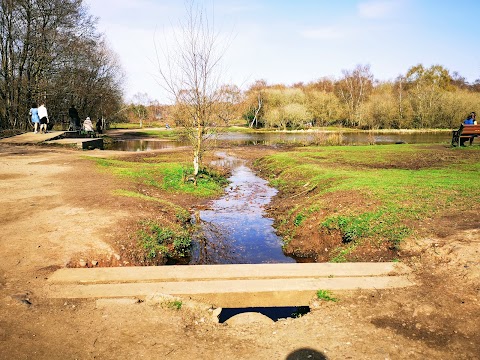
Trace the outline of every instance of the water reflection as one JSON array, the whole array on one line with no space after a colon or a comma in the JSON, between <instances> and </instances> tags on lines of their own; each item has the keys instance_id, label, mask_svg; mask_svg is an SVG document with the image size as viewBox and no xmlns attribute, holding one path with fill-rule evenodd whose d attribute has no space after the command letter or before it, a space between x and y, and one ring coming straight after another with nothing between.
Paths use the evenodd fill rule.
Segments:
<instances>
[{"instance_id":1,"label":"water reflection","mask_svg":"<svg viewBox=\"0 0 480 360\"><path fill-rule=\"evenodd\" d=\"M180 147L187 145L183 143L175 141L165 141L136 139L134 140L116 140L111 144L106 145L105 149L109 150L130 151L136 152L141 151L148 151L162 149L167 149Z\"/></svg>"},{"instance_id":2,"label":"water reflection","mask_svg":"<svg viewBox=\"0 0 480 360\"><path fill-rule=\"evenodd\" d=\"M221 153L223 165L233 166L232 175L229 179L231 183L225 191L225 195L221 198L212 202L208 210L197 211L195 220L199 227L199 231L195 237L191 264L261 263L271 263L294 262L294 260L284 255L281 247L282 243L280 238L276 235L273 226L273 220L265 216L265 206L278 191L268 186L266 181L256 176L243 162Z\"/></svg>"},{"instance_id":3,"label":"water reflection","mask_svg":"<svg viewBox=\"0 0 480 360\"><path fill-rule=\"evenodd\" d=\"M291 133L278 132L264 133L237 133L227 132L219 134L216 140L218 144L237 145L272 145L284 143L304 145L318 142L319 134L324 134L321 136L330 136L334 135L341 136L342 144L347 145L384 144L409 143L411 144L426 143L442 143L449 144L451 139L451 134L447 132L407 133L358 132L330 133L301 132ZM175 148L189 145L189 142L173 141L145 140L118 140L105 147L110 150L133 151L144 151L171 148Z\"/></svg>"},{"instance_id":4,"label":"water reflection","mask_svg":"<svg viewBox=\"0 0 480 360\"><path fill-rule=\"evenodd\" d=\"M342 140L342 144L349 145L382 144L411 143L411 144L420 143L449 143L452 134L444 132L412 133L395 133L373 132L298 132L291 133L277 132L270 132L268 133L220 133L217 138L218 141L223 141L237 145L272 145L280 143L306 144L318 142L319 137L340 136Z\"/></svg>"}]
</instances>

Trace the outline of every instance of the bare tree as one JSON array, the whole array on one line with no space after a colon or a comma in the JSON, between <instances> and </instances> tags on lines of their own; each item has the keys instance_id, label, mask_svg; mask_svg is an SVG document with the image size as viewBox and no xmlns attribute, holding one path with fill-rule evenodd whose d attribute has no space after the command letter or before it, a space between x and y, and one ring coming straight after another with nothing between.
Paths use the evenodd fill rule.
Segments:
<instances>
[{"instance_id":1,"label":"bare tree","mask_svg":"<svg viewBox=\"0 0 480 360\"><path fill-rule=\"evenodd\" d=\"M421 128L434 126L438 116L437 110L442 103L444 95L448 92L455 90L451 83L451 77L447 69L440 65L434 65L429 68L425 68L421 63L410 68L405 76L406 80L405 86L407 90L409 101L413 110L413 127Z\"/></svg>"},{"instance_id":2,"label":"bare tree","mask_svg":"<svg viewBox=\"0 0 480 360\"><path fill-rule=\"evenodd\" d=\"M141 129L143 126L143 121L147 118L148 114L148 112L147 108L150 104L152 101L149 97L147 93L143 93L139 92L133 95L132 109L135 115L139 120L139 125Z\"/></svg>"},{"instance_id":3,"label":"bare tree","mask_svg":"<svg viewBox=\"0 0 480 360\"><path fill-rule=\"evenodd\" d=\"M217 111L220 121L226 126L230 125L231 121L241 116L241 109L240 105L243 99L241 91L238 86L234 85L224 85L218 90L220 91L219 98L219 102L217 105Z\"/></svg>"},{"instance_id":4,"label":"bare tree","mask_svg":"<svg viewBox=\"0 0 480 360\"><path fill-rule=\"evenodd\" d=\"M205 10L193 1L189 1L185 3L186 11L186 18L180 22L179 30L174 33L174 46L163 45L161 55L157 50L157 56L160 82L163 88L172 96L175 103L177 118L177 123L183 125L187 136L193 148L193 174L195 181L202 165L202 157L206 149L206 143L214 136L216 122L219 117L217 104L221 101L222 94L220 82L220 62L222 58L224 48L221 43L219 34L215 33Z\"/></svg>"},{"instance_id":5,"label":"bare tree","mask_svg":"<svg viewBox=\"0 0 480 360\"><path fill-rule=\"evenodd\" d=\"M49 113L56 118L60 117L73 102L82 113L103 115L103 111L116 112L121 103L121 72L119 64L114 55L106 46L101 35L96 31L96 21L87 11L81 0L1 0L0 5L0 53L1 57L0 80L0 128L10 128L27 129L29 124L28 111L33 102L48 100Z\"/></svg>"},{"instance_id":6,"label":"bare tree","mask_svg":"<svg viewBox=\"0 0 480 360\"><path fill-rule=\"evenodd\" d=\"M347 119L350 124L355 125L359 125L359 116L358 111L362 103L366 101L373 88L373 76L370 70L370 65L357 65L353 71L343 70L342 72L344 76L337 84L337 94L341 100L345 105L347 109Z\"/></svg>"},{"instance_id":7,"label":"bare tree","mask_svg":"<svg viewBox=\"0 0 480 360\"><path fill-rule=\"evenodd\" d=\"M249 105L247 106L248 110L247 118L249 123L249 128L258 127L259 122L259 118L263 115L264 107L265 89L267 89L267 82L262 79L256 81L250 88L247 92L247 98L246 100Z\"/></svg>"}]
</instances>

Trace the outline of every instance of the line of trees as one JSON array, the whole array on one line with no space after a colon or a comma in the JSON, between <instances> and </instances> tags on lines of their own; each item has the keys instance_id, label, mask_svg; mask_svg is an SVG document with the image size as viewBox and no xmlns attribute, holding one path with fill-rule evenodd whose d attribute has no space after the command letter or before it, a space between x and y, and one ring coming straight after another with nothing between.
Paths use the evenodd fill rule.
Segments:
<instances>
[{"instance_id":1,"label":"line of trees","mask_svg":"<svg viewBox=\"0 0 480 360\"><path fill-rule=\"evenodd\" d=\"M234 85L218 86L213 106L215 117L210 121L218 126L227 126L233 124L244 124L256 128L301 129L317 126L340 126L364 129L411 129L434 128L455 128L472 111L480 112L480 79L471 84L457 73L451 73L440 64L429 67L418 64L392 81L379 81L375 79L368 65L358 65L352 70L344 70L340 79L325 77L309 83L299 83L289 86L281 84L269 85L263 80L257 80L245 91ZM154 101L150 100L129 105L132 110L130 117L139 123L141 116L147 123L160 122L184 126L180 103L171 106L161 105Z\"/></svg>"},{"instance_id":2,"label":"line of trees","mask_svg":"<svg viewBox=\"0 0 480 360\"><path fill-rule=\"evenodd\" d=\"M341 79L325 78L307 84L299 83L292 86L278 85L268 85L262 80L255 82L244 94L243 102L237 105L243 107L243 117L250 126L286 129L290 128L297 129L312 126L325 126L338 125L365 129L450 128L455 127L472 111L480 111L480 79L471 85L457 73L450 74L448 70L438 64L427 68L420 64L410 68L405 75L400 75L393 81L382 82L375 81L368 65L357 65L352 71L344 70Z\"/></svg>"},{"instance_id":3,"label":"line of trees","mask_svg":"<svg viewBox=\"0 0 480 360\"><path fill-rule=\"evenodd\" d=\"M1 0L0 5L0 52L1 56L0 77L0 129L20 129L25 130L30 127L29 110L33 103L45 102L54 122L65 121L71 104L75 104L81 117L95 117L108 116L117 112L122 106L122 93L121 89L123 74L116 56L106 45L104 38L96 29L96 19L89 15L88 10L81 0Z\"/></svg>"}]
</instances>

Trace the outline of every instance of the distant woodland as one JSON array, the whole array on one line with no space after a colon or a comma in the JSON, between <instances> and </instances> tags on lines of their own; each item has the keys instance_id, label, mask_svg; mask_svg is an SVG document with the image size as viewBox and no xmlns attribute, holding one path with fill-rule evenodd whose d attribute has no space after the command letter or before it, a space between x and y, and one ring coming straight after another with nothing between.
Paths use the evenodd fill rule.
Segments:
<instances>
[{"instance_id":1,"label":"distant woodland","mask_svg":"<svg viewBox=\"0 0 480 360\"><path fill-rule=\"evenodd\" d=\"M344 70L341 78L337 79L326 77L307 83L299 83L289 86L281 84L271 85L262 80L258 80L245 91L233 85L221 86L217 125L244 124L254 128L303 129L313 127L339 126L363 129L414 129L437 128L456 128L470 112L480 110L480 79L470 84L458 73L451 74L447 69L440 65L428 67L419 64L411 67L405 74L399 76L393 81L376 81L368 65L357 65L353 70ZM154 102L149 102L147 94L143 94L143 100L129 105L130 120L138 122L141 117L147 122L162 119L166 122L174 122L181 124L181 114L178 114L175 106L160 106Z\"/></svg>"}]
</instances>

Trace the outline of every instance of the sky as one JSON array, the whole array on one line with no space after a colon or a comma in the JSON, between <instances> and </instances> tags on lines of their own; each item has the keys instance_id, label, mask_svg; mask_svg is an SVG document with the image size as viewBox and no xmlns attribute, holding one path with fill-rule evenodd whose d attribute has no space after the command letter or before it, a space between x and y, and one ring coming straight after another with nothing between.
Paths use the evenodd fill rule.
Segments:
<instances>
[{"instance_id":1,"label":"sky","mask_svg":"<svg viewBox=\"0 0 480 360\"><path fill-rule=\"evenodd\" d=\"M358 65L369 65L376 80L387 81L407 72L409 68L420 63L427 67L438 64L452 72L456 71L470 82L480 79L480 0L474 0L271 0L200 0L213 20L211 27L226 40L227 48L222 58L224 82L237 85L243 89L263 78L269 84L281 84L290 85L300 82L308 83L324 77L341 78L343 70L352 70ZM98 17L98 30L105 34L108 45L117 55L125 74L124 85L126 102L133 100L136 94L147 93L150 99L168 103L168 95L158 81L158 59L156 49L165 49L164 42L185 16L185 2L180 0L84 0L92 16Z\"/></svg>"}]
</instances>

